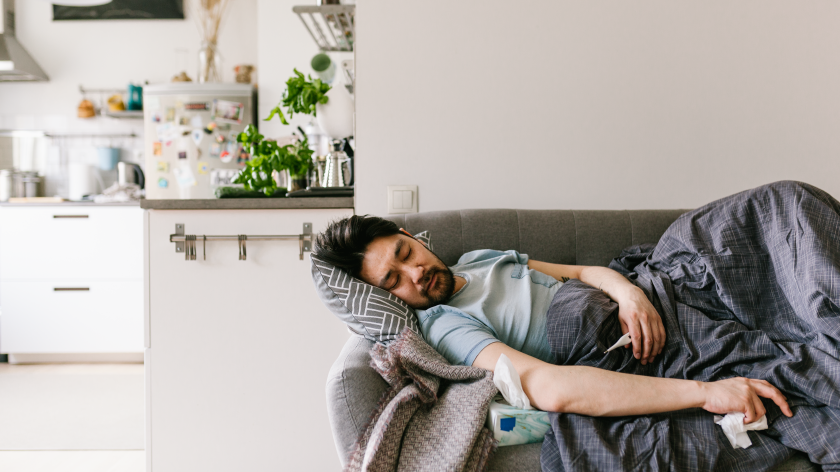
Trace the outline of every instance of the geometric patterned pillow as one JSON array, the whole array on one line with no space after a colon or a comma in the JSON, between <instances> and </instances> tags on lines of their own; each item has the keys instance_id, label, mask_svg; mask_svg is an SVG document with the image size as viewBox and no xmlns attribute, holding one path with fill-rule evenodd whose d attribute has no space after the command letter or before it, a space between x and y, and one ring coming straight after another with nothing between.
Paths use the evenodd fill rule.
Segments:
<instances>
[{"instance_id":1,"label":"geometric patterned pillow","mask_svg":"<svg viewBox=\"0 0 840 472\"><path fill-rule=\"evenodd\" d=\"M345 322L350 330L374 342L387 344L394 340L406 326L422 337L419 329L415 311L399 298L380 288L373 286L353 277L349 273L315 257L311 257L311 272L319 298L338 318ZM414 236L431 248L429 233L425 231Z\"/></svg>"}]
</instances>

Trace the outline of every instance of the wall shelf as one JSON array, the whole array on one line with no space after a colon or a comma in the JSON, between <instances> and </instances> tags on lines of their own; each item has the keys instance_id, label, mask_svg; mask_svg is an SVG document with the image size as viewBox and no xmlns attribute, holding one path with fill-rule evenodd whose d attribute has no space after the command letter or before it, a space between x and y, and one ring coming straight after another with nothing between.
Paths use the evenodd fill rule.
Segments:
<instances>
[{"instance_id":1,"label":"wall shelf","mask_svg":"<svg viewBox=\"0 0 840 472\"><path fill-rule=\"evenodd\" d=\"M99 106L99 112L100 116L121 119L143 119L143 110L130 110L112 111L108 109L107 99L109 95L121 95L125 104L126 100L127 89L122 89L110 88L96 89L86 88L79 84L79 91L85 99L89 95L94 95L98 96Z\"/></svg>"},{"instance_id":2,"label":"wall shelf","mask_svg":"<svg viewBox=\"0 0 840 472\"><path fill-rule=\"evenodd\" d=\"M355 5L329 5L307 6L294 6L291 10L298 15L309 33L320 49L325 52L353 52L355 38L354 19Z\"/></svg>"}]
</instances>

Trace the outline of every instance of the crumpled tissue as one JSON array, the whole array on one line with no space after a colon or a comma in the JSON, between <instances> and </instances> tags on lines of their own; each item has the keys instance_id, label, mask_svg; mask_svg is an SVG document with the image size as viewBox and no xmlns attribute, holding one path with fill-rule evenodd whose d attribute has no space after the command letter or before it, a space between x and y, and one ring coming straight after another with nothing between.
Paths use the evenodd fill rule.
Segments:
<instances>
[{"instance_id":1,"label":"crumpled tissue","mask_svg":"<svg viewBox=\"0 0 840 472\"><path fill-rule=\"evenodd\" d=\"M550 428L548 413L533 408L521 385L521 380L515 368L507 356L501 355L495 368L494 375L494 383L501 392L501 396L497 395L491 403L488 410L487 427L493 431L494 437L498 442L498 446L504 446L542 442L546 433Z\"/></svg>"},{"instance_id":2,"label":"crumpled tissue","mask_svg":"<svg viewBox=\"0 0 840 472\"><path fill-rule=\"evenodd\" d=\"M715 423L721 426L725 434L733 448L746 448L753 445L746 431L755 430L755 431L768 429L768 425L766 415L762 416L760 419L749 424L744 424L745 415L742 413L730 413L722 417L717 414L714 418Z\"/></svg>"},{"instance_id":3,"label":"crumpled tissue","mask_svg":"<svg viewBox=\"0 0 840 472\"><path fill-rule=\"evenodd\" d=\"M509 405L513 407L526 410L533 409L528 398L521 385L521 381L518 373L509 358L505 355L501 354L495 367L493 380L495 385Z\"/></svg>"}]
</instances>

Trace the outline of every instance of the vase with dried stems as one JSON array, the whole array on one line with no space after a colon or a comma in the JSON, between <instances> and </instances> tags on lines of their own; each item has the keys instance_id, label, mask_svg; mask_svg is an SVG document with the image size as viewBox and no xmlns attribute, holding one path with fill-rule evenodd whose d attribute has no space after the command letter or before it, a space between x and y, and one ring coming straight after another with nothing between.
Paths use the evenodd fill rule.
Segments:
<instances>
[{"instance_id":1,"label":"vase with dried stems","mask_svg":"<svg viewBox=\"0 0 840 472\"><path fill-rule=\"evenodd\" d=\"M199 51L199 62L198 83L213 82L221 82L221 56L218 51L217 44L220 28L225 12L230 0L189 0L189 5L191 5L192 15L196 22L202 41Z\"/></svg>"}]
</instances>

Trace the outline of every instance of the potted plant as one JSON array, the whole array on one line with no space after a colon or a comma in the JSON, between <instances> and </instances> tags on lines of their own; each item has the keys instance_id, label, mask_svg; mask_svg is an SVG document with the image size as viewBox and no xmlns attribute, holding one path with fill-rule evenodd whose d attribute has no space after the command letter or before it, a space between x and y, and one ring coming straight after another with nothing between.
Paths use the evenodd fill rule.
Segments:
<instances>
[{"instance_id":1,"label":"potted plant","mask_svg":"<svg viewBox=\"0 0 840 472\"><path fill-rule=\"evenodd\" d=\"M282 100L271 112L266 121L271 120L276 114L282 123L288 125L286 114L291 118L295 113L308 114L316 118L321 128L325 133L333 138L344 138L353 134L353 101L348 91L342 87L332 87L318 79L314 79L310 76L306 77L295 68L295 75L286 82L286 88ZM287 113L282 112L284 107Z\"/></svg>"},{"instance_id":2,"label":"potted plant","mask_svg":"<svg viewBox=\"0 0 840 472\"><path fill-rule=\"evenodd\" d=\"M313 151L309 149L307 139L282 146L278 145L276 141L270 140L265 140L253 125L248 125L245 130L237 136L237 141L242 143L251 156L246 165L233 179L233 183L242 184L247 191L256 191L268 196L283 196L288 191L296 190L306 186L306 175L311 165L311 158ZM288 188L279 187L274 177L275 172L288 172Z\"/></svg>"}]
</instances>

